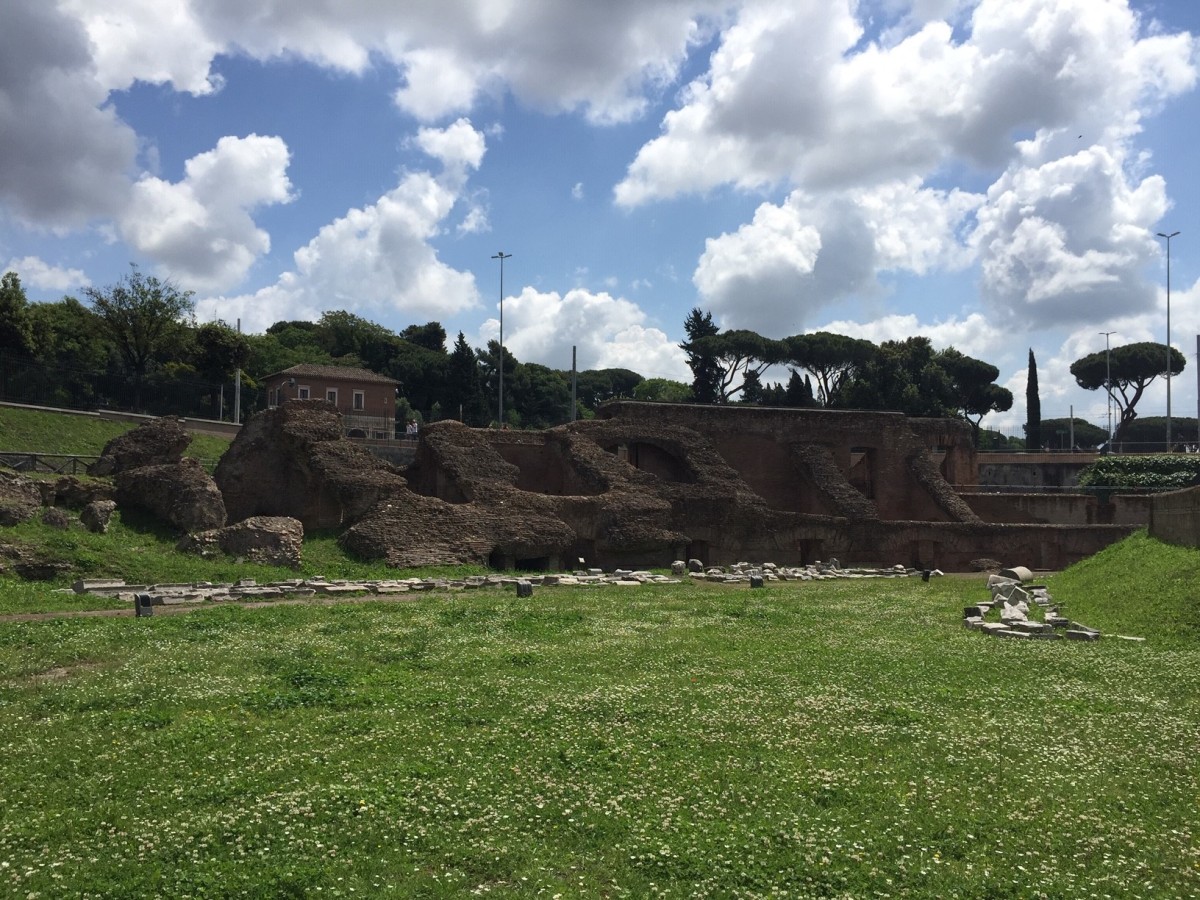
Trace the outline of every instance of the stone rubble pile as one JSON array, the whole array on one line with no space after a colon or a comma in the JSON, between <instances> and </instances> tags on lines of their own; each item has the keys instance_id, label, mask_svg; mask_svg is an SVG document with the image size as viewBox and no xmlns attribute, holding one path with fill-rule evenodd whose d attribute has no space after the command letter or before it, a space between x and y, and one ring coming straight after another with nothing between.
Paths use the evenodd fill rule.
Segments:
<instances>
[{"instance_id":1,"label":"stone rubble pile","mask_svg":"<svg viewBox=\"0 0 1200 900\"><path fill-rule=\"evenodd\" d=\"M1069 619L1061 614L1060 606L1055 604L1045 586L1031 583L1032 573L1025 567L1013 567L989 576L988 584L991 600L964 607L964 626L996 637L1022 639L1095 641L1100 639L1100 631ZM1029 616L1031 605L1042 609L1042 621L1033 620ZM1000 614L1000 621L987 621L986 617L997 609Z\"/></svg>"},{"instance_id":2,"label":"stone rubble pile","mask_svg":"<svg viewBox=\"0 0 1200 900\"><path fill-rule=\"evenodd\" d=\"M262 583L247 578L234 583L197 582L193 583L128 584L121 580L91 579L77 580L72 587L73 593L106 596L130 602L138 595L148 596L150 605L177 605L210 601L253 601L286 597L384 595L437 590L451 592L494 587L597 585L638 586L645 584L679 584L680 580L646 571L618 570L607 574L597 568L565 574L468 576L458 579L436 578L415 578L388 580L329 580L319 577Z\"/></svg>"},{"instance_id":3,"label":"stone rubble pile","mask_svg":"<svg viewBox=\"0 0 1200 900\"><path fill-rule=\"evenodd\" d=\"M921 575L927 580L930 575L944 575L940 570L923 570L906 567L900 564L885 568L861 567L841 567L838 560L818 561L809 565L794 567L781 566L770 562L759 564L741 562L725 567L705 566L699 559L685 561L677 560L672 564L672 573L678 576L687 575L692 579L726 583L747 583L781 581L805 581L872 578L900 578Z\"/></svg>"},{"instance_id":4,"label":"stone rubble pile","mask_svg":"<svg viewBox=\"0 0 1200 900\"><path fill-rule=\"evenodd\" d=\"M329 580L319 577L263 583L248 579L227 583L128 584L122 580L82 579L73 583L72 592L112 597L133 603L139 594L148 605L177 605L207 602L248 602L286 597L387 595L438 590L452 592L495 587L515 588L519 596L529 596L533 586L638 586L650 584L681 584L683 579L642 570L620 569L607 573L597 567L566 573L527 574L519 575L493 574L455 578L416 578L385 580ZM673 576L688 575L691 579L732 584L746 583L761 588L766 582L908 577L923 572L900 565L889 568L841 568L836 559L801 567L785 567L770 563L757 564L739 563L726 567L706 567L697 560L675 562L672 566Z\"/></svg>"}]
</instances>

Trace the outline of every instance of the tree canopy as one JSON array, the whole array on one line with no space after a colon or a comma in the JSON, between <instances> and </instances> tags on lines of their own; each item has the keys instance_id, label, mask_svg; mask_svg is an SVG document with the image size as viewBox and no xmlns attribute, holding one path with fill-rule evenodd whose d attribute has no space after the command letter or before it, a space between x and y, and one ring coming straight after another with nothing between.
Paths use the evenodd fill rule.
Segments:
<instances>
[{"instance_id":1,"label":"tree canopy","mask_svg":"<svg viewBox=\"0 0 1200 900\"><path fill-rule=\"evenodd\" d=\"M192 300L193 292L181 290L174 282L145 275L132 263L129 272L120 282L103 288L85 287L84 292L135 381L135 406L140 407L140 386L152 361L181 327L190 323L194 308Z\"/></svg>"},{"instance_id":2,"label":"tree canopy","mask_svg":"<svg viewBox=\"0 0 1200 900\"><path fill-rule=\"evenodd\" d=\"M1105 387L1119 411L1119 420L1113 439L1115 443L1125 441L1130 423L1137 417L1136 407L1142 398L1146 389L1154 380L1170 371L1173 376L1183 371L1186 361L1182 353L1173 347L1157 342L1137 342L1090 354L1071 363L1070 371L1079 386L1087 390L1095 390Z\"/></svg>"},{"instance_id":3,"label":"tree canopy","mask_svg":"<svg viewBox=\"0 0 1200 900\"><path fill-rule=\"evenodd\" d=\"M815 381L815 399L824 408L838 407L843 387L854 377L860 367L873 358L877 348L869 341L828 332L816 332L808 334L796 335L784 339L786 350L786 362L791 366L810 373Z\"/></svg>"}]
</instances>

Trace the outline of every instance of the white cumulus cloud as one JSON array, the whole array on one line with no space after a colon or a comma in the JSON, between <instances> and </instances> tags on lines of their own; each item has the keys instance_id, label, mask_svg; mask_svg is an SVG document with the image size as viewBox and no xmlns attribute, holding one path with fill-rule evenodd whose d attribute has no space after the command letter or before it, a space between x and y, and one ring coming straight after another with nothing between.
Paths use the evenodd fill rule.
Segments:
<instances>
[{"instance_id":1,"label":"white cumulus cloud","mask_svg":"<svg viewBox=\"0 0 1200 900\"><path fill-rule=\"evenodd\" d=\"M4 267L3 272L16 272L25 286L48 291L67 291L90 285L90 281L82 270L75 268L65 268L51 265L36 256L26 256L21 258L14 258Z\"/></svg>"},{"instance_id":2,"label":"white cumulus cloud","mask_svg":"<svg viewBox=\"0 0 1200 900\"><path fill-rule=\"evenodd\" d=\"M148 256L180 282L195 290L219 290L241 282L255 261L270 250L270 235L256 226L250 213L259 206L290 202L292 186L286 174L289 158L288 148L281 138L252 135L244 138L222 137L215 148L187 161L184 179L175 184L146 174L133 187L130 202L118 221L119 232L129 245Z\"/></svg>"},{"instance_id":3,"label":"white cumulus cloud","mask_svg":"<svg viewBox=\"0 0 1200 900\"><path fill-rule=\"evenodd\" d=\"M527 286L520 294L504 300L505 347L520 361L537 363L558 369L570 369L571 347L576 346L579 369L628 368L646 377L661 377L690 382L691 376L681 350L663 331L649 325L646 314L634 303L606 292L595 293L579 287L562 294L555 292L541 292ZM480 346L499 337L499 319L489 319L482 327L478 342Z\"/></svg>"}]
</instances>

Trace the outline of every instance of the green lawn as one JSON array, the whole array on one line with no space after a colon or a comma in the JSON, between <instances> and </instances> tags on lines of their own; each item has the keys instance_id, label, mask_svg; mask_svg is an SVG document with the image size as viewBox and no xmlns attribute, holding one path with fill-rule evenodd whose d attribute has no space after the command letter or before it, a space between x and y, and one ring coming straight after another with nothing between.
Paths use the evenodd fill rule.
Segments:
<instances>
[{"instance_id":1,"label":"green lawn","mask_svg":"<svg viewBox=\"0 0 1200 900\"><path fill-rule=\"evenodd\" d=\"M0 406L0 451L13 451L73 455L99 455L108 441L136 426L129 423L89 416ZM184 455L215 462L229 446L231 439L210 435L196 434Z\"/></svg>"},{"instance_id":2,"label":"green lawn","mask_svg":"<svg viewBox=\"0 0 1200 900\"><path fill-rule=\"evenodd\" d=\"M183 616L0 623L0 895L19 897L250 897L667 896L1180 897L1200 894L1197 800L1200 795L1200 648L1189 629L1120 618L1120 600L1075 598L1071 602L1145 629L1145 644L1106 639L1094 644L1001 641L962 628L961 607L986 596L982 580L946 578L781 585L760 590L708 586L538 590L533 598L483 591L341 607L215 608ZM1057 597L1081 576L1070 571L1050 584ZM1177 551L1152 544L1155 566Z\"/></svg>"}]
</instances>

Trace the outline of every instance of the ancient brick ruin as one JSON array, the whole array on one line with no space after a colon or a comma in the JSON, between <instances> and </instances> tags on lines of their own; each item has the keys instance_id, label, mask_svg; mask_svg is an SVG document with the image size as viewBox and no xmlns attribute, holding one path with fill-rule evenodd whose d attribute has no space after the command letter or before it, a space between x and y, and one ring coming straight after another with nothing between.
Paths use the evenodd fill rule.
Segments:
<instances>
[{"instance_id":1,"label":"ancient brick ruin","mask_svg":"<svg viewBox=\"0 0 1200 900\"><path fill-rule=\"evenodd\" d=\"M976 464L968 424L952 420L914 420L897 413L767 409L616 402L606 405L599 418L538 432L475 430L449 420L425 427L412 465L396 468L341 437L334 410L320 401L296 401L255 416L234 443L215 473L231 522L253 515L294 516L307 528L344 528L342 544L357 555L403 566L471 562L499 568L573 568L583 558L588 566L665 566L675 559L695 558L714 565L756 558L797 565L834 557L846 562L967 570L976 558L1020 559L1037 568L1057 568L1082 558L1131 532L1134 526L989 523L979 517L951 485L973 483Z\"/></svg>"},{"instance_id":2,"label":"ancient brick ruin","mask_svg":"<svg viewBox=\"0 0 1200 900\"><path fill-rule=\"evenodd\" d=\"M298 565L301 535L320 529L336 531L348 552L397 567L473 563L498 569L555 570L667 567L676 559L722 566L745 560L800 566L835 557L846 565L910 567L966 571L978 560L1019 561L1036 569L1055 569L1077 561L1132 532L1141 523L1097 524L1090 519L1062 525L1037 522L1049 507L971 493L978 469L966 422L910 419L898 413L651 404L621 401L603 407L599 418L543 431L476 430L449 420L424 428L411 465L394 466L344 436L336 409L323 400L292 401L254 416L241 430L212 475L182 455L189 438L179 421L163 419L141 426L111 443L97 467L115 481L103 490L67 478L39 489L19 476L0 478L0 524L25 521L44 507L81 509L97 502L96 530L115 504L151 514L185 533L179 547L194 552L230 552Z\"/></svg>"}]
</instances>

